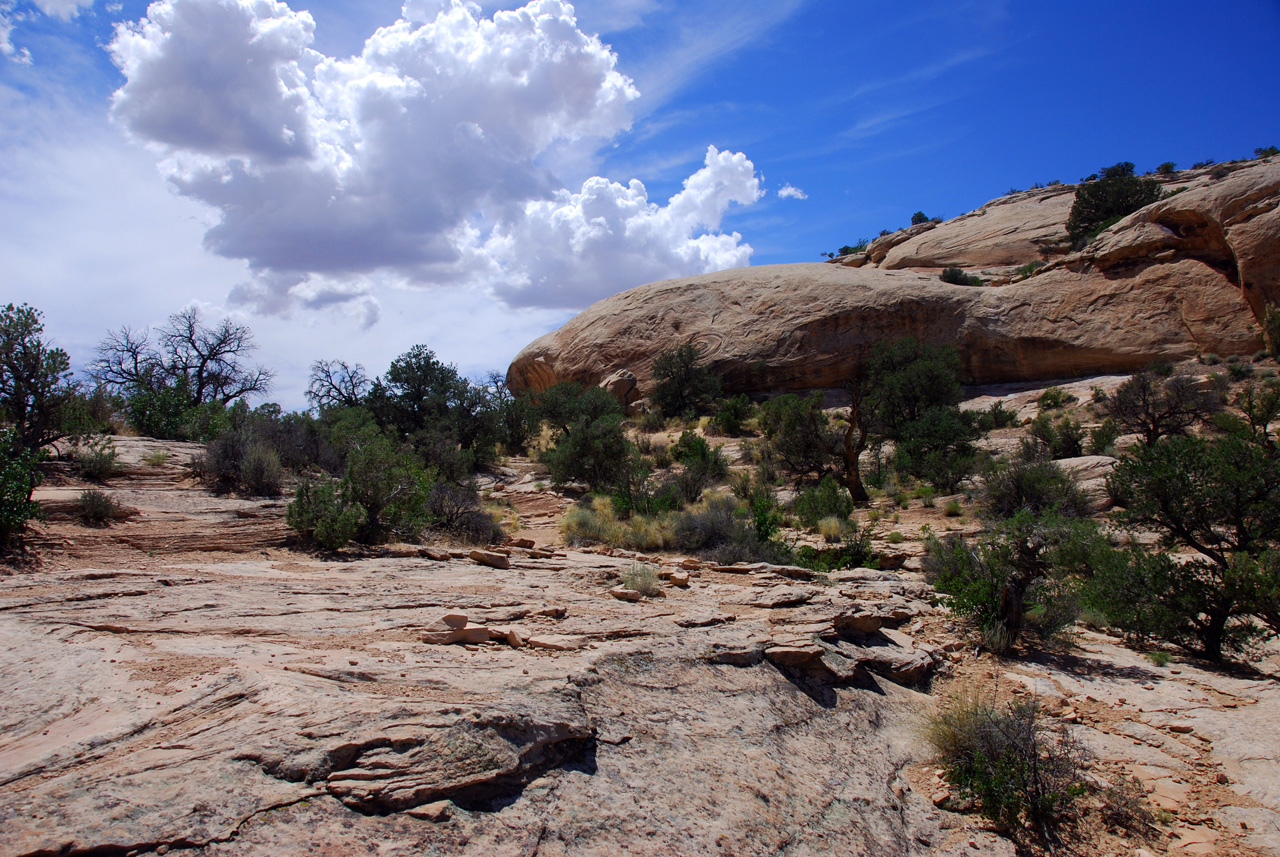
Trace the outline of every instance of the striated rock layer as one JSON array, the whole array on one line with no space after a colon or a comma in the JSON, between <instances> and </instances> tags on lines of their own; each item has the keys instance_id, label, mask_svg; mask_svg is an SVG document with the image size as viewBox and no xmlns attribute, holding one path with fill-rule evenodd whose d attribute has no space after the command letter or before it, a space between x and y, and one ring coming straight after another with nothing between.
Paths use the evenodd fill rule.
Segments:
<instances>
[{"instance_id":1,"label":"striated rock layer","mask_svg":"<svg viewBox=\"0 0 1280 857\"><path fill-rule=\"evenodd\" d=\"M1187 188L1120 221L1082 251L1065 255L1065 223L1075 188L1057 186L997 200L978 211L940 224L925 224L873 242L865 254L828 263L759 266L649 284L602 300L519 352L507 376L513 389L538 391L567 379L593 385L619 373L633 372L640 392L650 387L653 357L686 341L698 345L732 392L837 387L881 339L912 335L933 344L956 344L974 383L1003 382L1133 370L1159 359L1183 359L1201 353L1250 354L1263 345L1258 320L1266 303L1280 301L1280 159L1179 176L1173 188ZM940 282L936 268L954 266L980 269L997 286L955 286ZM1055 259L1029 278L1017 279L1016 266L1047 258Z\"/></svg>"}]
</instances>

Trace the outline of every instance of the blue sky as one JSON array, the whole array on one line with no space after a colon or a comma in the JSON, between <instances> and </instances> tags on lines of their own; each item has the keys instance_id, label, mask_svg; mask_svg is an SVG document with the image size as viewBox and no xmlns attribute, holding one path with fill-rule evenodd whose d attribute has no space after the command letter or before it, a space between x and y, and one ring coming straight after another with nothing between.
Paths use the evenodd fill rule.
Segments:
<instances>
[{"instance_id":1,"label":"blue sky","mask_svg":"<svg viewBox=\"0 0 1280 857\"><path fill-rule=\"evenodd\" d=\"M256 331L262 360L279 372L273 399L297 408L311 360L342 357L380 373L395 356L422 342L472 376L503 369L520 348L595 299L650 280L743 264L816 261L820 252L907 224L913 212L955 217L1014 187L1077 178L1124 159L1150 170L1163 161L1230 160L1280 142L1280 105L1274 82L1280 1L1250 0L1208 6L1189 2L883 2L616 0L577 4L575 20L560 2L456 7L447 0L286 4L263 0L167 0L153 5L79 0L0 1L0 255L8 299L42 308L49 332L82 365L109 328L154 325L193 302L211 316L230 313Z\"/></svg>"}]
</instances>

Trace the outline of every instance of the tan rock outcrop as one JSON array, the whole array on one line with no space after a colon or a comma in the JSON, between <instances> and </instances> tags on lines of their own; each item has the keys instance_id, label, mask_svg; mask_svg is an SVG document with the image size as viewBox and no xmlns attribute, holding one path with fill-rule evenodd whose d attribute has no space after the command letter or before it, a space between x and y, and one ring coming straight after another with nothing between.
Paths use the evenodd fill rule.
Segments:
<instances>
[{"instance_id":1,"label":"tan rock outcrop","mask_svg":"<svg viewBox=\"0 0 1280 857\"><path fill-rule=\"evenodd\" d=\"M1158 359L1183 359L1201 353L1250 354L1262 345L1257 317L1265 301L1280 301L1280 162L1249 162L1221 180L1198 174L1184 190L1124 219L1086 249L1055 261L1027 280L994 288L942 284L935 268L920 270L912 265L1020 265L1062 239L1073 187L1049 188L991 202L985 210L941 224L924 224L872 243L864 265L798 264L751 267L648 284L600 301L524 349L512 363L507 379L514 389L538 391L566 379L594 385L623 370L634 373L640 394L650 389L653 358L687 341L699 346L730 392L837 388L878 341L907 335L959 348L968 374L977 383L1056 378L1079 374L1132 371Z\"/></svg>"}]
</instances>

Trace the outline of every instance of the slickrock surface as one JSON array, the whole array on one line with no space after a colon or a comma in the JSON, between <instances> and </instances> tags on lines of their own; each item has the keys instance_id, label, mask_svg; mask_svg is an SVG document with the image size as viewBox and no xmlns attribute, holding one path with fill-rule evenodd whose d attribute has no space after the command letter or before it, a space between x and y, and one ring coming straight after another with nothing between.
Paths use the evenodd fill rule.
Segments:
<instances>
[{"instance_id":1,"label":"slickrock surface","mask_svg":"<svg viewBox=\"0 0 1280 857\"><path fill-rule=\"evenodd\" d=\"M1123 219L1082 252L1066 254L1065 221L1074 198L1074 186L1053 187L995 200L980 210L940 224L923 224L873 242L865 255L825 263L759 266L649 284L600 301L524 349L509 367L508 380L516 390L540 390L558 382L605 383L628 404L649 391L653 358L687 341L697 344L730 391L836 388L880 339L911 335L932 343L956 344L974 382L989 383L1131 371L1158 359L1182 359L1201 353L1250 354L1261 346L1258 321L1264 301L1280 301L1280 158L1228 166L1225 178L1206 170L1178 177L1169 187L1186 189ZM940 269L953 264L976 270L994 284L982 287L948 285L939 280ZM1030 278L1017 279L1016 266L1045 258L1052 261Z\"/></svg>"}]
</instances>

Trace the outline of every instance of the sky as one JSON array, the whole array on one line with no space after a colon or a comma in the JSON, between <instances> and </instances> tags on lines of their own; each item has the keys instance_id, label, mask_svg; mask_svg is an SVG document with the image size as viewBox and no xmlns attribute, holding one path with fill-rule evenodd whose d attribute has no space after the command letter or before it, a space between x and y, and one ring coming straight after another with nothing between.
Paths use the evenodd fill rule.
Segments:
<instances>
[{"instance_id":1,"label":"sky","mask_svg":"<svg viewBox=\"0 0 1280 857\"><path fill-rule=\"evenodd\" d=\"M394 357L421 343L474 379L504 370L521 348L595 301L646 282L748 265L819 261L820 253L909 224L912 213L956 217L1011 189L1081 177L1125 159L1145 172L1160 164L1250 158L1254 148L1280 144L1280 98L1274 84L1280 0L1233 0L1211 6L1182 0L923 0L909 4L862 0L629 0L497 2L346 0L162 0L152 3L87 0L0 1L0 302L26 302L44 312L46 331L82 371L108 330L156 328L171 314L194 304L210 322L227 315L254 330L260 361L277 372L270 400L300 409L312 361L339 358L379 375Z\"/></svg>"}]
</instances>

